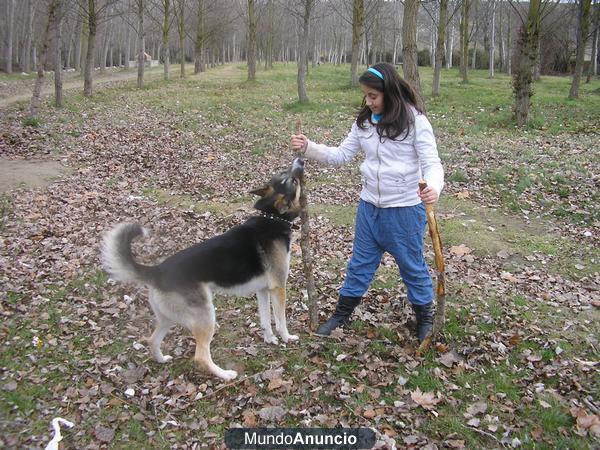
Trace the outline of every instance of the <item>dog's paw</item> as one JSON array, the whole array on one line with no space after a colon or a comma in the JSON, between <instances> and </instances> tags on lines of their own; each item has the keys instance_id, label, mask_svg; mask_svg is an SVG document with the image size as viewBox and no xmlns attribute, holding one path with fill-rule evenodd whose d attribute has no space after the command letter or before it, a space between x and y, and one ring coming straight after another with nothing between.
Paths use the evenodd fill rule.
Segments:
<instances>
[{"instance_id":1,"label":"dog's paw","mask_svg":"<svg viewBox=\"0 0 600 450\"><path fill-rule=\"evenodd\" d=\"M288 335L284 338L283 336L282 339L285 343L298 341L299 340L299 336L297 335Z\"/></svg>"},{"instance_id":2,"label":"dog's paw","mask_svg":"<svg viewBox=\"0 0 600 450\"><path fill-rule=\"evenodd\" d=\"M162 356L158 357L155 358L157 362L162 364L170 362L173 359L172 356L168 355L160 355Z\"/></svg>"},{"instance_id":3,"label":"dog's paw","mask_svg":"<svg viewBox=\"0 0 600 450\"><path fill-rule=\"evenodd\" d=\"M236 378L238 374L237 373L236 371L232 370L222 370L217 376L225 381L230 381Z\"/></svg>"},{"instance_id":4,"label":"dog's paw","mask_svg":"<svg viewBox=\"0 0 600 450\"><path fill-rule=\"evenodd\" d=\"M265 335L264 338L264 342L268 344L270 344L277 345L279 342L278 338L276 336L272 335L269 336Z\"/></svg>"}]
</instances>

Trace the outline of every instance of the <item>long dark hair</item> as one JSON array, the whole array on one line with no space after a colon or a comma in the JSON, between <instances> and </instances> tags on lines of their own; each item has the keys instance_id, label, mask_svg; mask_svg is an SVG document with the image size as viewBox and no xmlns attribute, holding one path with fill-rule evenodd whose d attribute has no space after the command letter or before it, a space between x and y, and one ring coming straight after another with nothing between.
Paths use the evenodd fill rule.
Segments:
<instances>
[{"instance_id":1,"label":"long dark hair","mask_svg":"<svg viewBox=\"0 0 600 450\"><path fill-rule=\"evenodd\" d=\"M399 75L394 66L388 63L377 63L371 67L383 75L383 80L378 75L367 70L359 77L359 83L382 92L384 96L384 108L381 119L375 126L380 138L386 137L395 140L403 140L409 135L411 126L414 122L414 116L410 106L414 106L421 114L422 112L418 106L415 90ZM367 121L371 123L371 112L364 99L356 119L357 127L364 129ZM404 135L399 139L399 135Z\"/></svg>"}]
</instances>

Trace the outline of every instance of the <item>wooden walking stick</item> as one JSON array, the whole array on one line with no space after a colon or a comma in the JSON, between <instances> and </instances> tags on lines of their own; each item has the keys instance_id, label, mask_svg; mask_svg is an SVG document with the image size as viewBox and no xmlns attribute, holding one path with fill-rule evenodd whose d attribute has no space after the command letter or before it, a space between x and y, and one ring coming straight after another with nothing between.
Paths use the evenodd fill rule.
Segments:
<instances>
[{"instance_id":1,"label":"wooden walking stick","mask_svg":"<svg viewBox=\"0 0 600 450\"><path fill-rule=\"evenodd\" d=\"M425 204L426 213L429 231L433 244L437 283L436 290L436 311L432 331L426 337L420 345L417 351L417 355L425 352L430 346L433 339L443 328L445 320L445 266L443 254L443 249L438 226L434 211L433 204ZM427 183L423 179L419 183L419 188L421 192L427 187Z\"/></svg>"},{"instance_id":2,"label":"wooden walking stick","mask_svg":"<svg viewBox=\"0 0 600 450\"><path fill-rule=\"evenodd\" d=\"M311 331L317 330L318 322L318 310L316 300L316 291L313 270L312 254L310 236L311 236L310 229L309 215L307 206L307 202L305 181L303 176L301 180L301 191L300 202L301 210L300 214L301 224L301 230L300 243L302 258L304 275L305 275L308 300L309 318L309 327ZM296 121L296 134L301 134L301 119L298 117Z\"/></svg>"}]
</instances>

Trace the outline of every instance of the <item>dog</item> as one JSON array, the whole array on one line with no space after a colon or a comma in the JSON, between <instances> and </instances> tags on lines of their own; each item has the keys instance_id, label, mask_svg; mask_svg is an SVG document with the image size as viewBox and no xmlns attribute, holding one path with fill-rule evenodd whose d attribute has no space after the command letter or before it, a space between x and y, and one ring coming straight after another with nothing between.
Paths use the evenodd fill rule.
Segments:
<instances>
[{"instance_id":1,"label":"dog","mask_svg":"<svg viewBox=\"0 0 600 450\"><path fill-rule=\"evenodd\" d=\"M283 342L297 341L299 336L289 334L286 322L286 283L288 278L293 221L300 213L301 180L304 173L304 161L297 157L286 171L272 177L268 185L250 192L260 197L254 205L259 214L217 236L180 251L154 266L143 265L135 261L131 249L131 243L136 237L147 234L146 228L134 223L123 223L116 226L105 235L101 248L101 259L106 270L115 281L132 282L149 287L149 302L156 318L156 327L149 340L151 354L158 363L165 363L173 358L161 352L161 344L171 327L177 324L190 330L196 341L194 361L200 366L221 379L228 381L238 376L236 371L222 369L212 361L210 349L216 323L213 297L215 293L232 294L236 296L257 295L260 321L266 343L279 344L271 328L271 305L277 332Z\"/></svg>"}]
</instances>

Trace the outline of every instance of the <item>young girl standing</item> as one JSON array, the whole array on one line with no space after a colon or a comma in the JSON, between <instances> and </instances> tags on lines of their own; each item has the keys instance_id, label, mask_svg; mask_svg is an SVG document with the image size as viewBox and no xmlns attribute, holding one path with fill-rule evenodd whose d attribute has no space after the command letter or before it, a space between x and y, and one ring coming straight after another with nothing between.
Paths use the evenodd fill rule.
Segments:
<instances>
[{"instance_id":1,"label":"young girl standing","mask_svg":"<svg viewBox=\"0 0 600 450\"><path fill-rule=\"evenodd\" d=\"M348 136L339 147L330 147L312 142L303 135L291 135L292 148L305 151L306 157L332 166L348 163L360 149L366 156L360 167L362 186L357 212L352 255L347 267L346 278L340 291L336 309L331 318L319 327L316 334L327 337L336 328L349 323L351 315L370 285L384 252L388 252L394 257L408 292L408 297L416 316L418 337L421 342L433 327L433 285L423 253L423 235L426 224L426 217L423 203L436 203L443 187L444 175L431 125L425 115L417 107L416 94L407 82L401 79L394 67L386 63L379 63L368 69L359 79L364 98L362 106ZM424 179L429 187L419 192L419 179Z\"/></svg>"}]
</instances>

